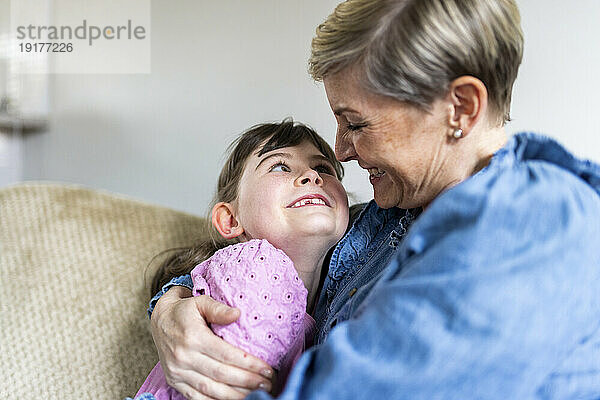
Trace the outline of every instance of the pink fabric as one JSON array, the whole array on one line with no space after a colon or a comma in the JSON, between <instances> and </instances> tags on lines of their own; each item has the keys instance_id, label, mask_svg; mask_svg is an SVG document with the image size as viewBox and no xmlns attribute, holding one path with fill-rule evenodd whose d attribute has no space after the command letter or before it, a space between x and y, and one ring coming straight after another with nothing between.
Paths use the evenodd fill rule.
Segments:
<instances>
[{"instance_id":1,"label":"pink fabric","mask_svg":"<svg viewBox=\"0 0 600 400\"><path fill-rule=\"evenodd\" d=\"M236 244L217 251L212 257L195 267L191 274L194 285L194 296L205 294L223 303L241 309L241 315L238 321L226 326L212 325L213 332L228 342L262 359L275 368L279 369L283 359L296 340L304 340L303 323L306 312L307 291L297 273L290 258L282 251L271 245L268 241L263 239Z\"/></svg>"},{"instance_id":2,"label":"pink fabric","mask_svg":"<svg viewBox=\"0 0 600 400\"><path fill-rule=\"evenodd\" d=\"M157 400L187 400L184 396L167 384L160 362L153 368L153 369L148 376L136 395L136 397L144 393L152 393Z\"/></svg>"},{"instance_id":3,"label":"pink fabric","mask_svg":"<svg viewBox=\"0 0 600 400\"><path fill-rule=\"evenodd\" d=\"M232 307L240 308L241 314L239 320L227 326L212 324L211 329L226 341L265 361L270 365L279 370L279 376L285 378L304 349L312 344L315 326L314 320L306 313L307 291L297 273L290 258L282 251L274 247L266 240L254 240L229 246L218 251L211 257L194 268L191 275L194 284L193 296L209 295L213 298ZM183 396L167 385L159 362L152 371L136 395L147 392L153 393L158 400L182 400Z\"/></svg>"}]
</instances>

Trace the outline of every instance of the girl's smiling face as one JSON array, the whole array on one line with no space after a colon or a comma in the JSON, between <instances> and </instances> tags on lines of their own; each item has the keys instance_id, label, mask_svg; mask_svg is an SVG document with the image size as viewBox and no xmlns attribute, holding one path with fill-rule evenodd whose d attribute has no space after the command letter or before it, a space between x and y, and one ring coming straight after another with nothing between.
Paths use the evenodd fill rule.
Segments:
<instances>
[{"instance_id":1,"label":"girl's smiling face","mask_svg":"<svg viewBox=\"0 0 600 400\"><path fill-rule=\"evenodd\" d=\"M333 164L311 143L306 141L297 146L280 148L258 156L258 151L253 153L247 161L239 186L238 198L234 204L237 220L244 230L244 239L263 238L278 248L285 248L289 246L290 241L304 242L308 239L318 241L328 249L336 243L344 235L348 222L348 201L346 191L337 177Z\"/></svg>"}]
</instances>

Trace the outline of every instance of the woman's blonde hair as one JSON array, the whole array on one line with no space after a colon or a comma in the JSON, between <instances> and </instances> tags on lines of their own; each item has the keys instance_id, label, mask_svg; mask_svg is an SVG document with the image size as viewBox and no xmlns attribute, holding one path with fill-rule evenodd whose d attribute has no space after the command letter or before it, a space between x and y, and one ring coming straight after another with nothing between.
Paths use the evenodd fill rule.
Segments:
<instances>
[{"instance_id":1,"label":"woman's blonde hair","mask_svg":"<svg viewBox=\"0 0 600 400\"><path fill-rule=\"evenodd\" d=\"M328 143L311 128L301 123L295 122L290 117L278 123L265 123L254 126L242 133L228 148L228 157L219 175L216 193L209 210L218 202L225 202L232 203L237 200L239 191L239 183L241 179L248 159L255 153L259 156L281 148L292 147L307 142L313 144L333 165L337 178L341 181L344 174L344 170ZM165 260L161 263L153 277L150 289L151 297L173 278L189 273L198 264L209 258L219 249L237 242L237 239L225 240L212 225L211 217L207 216L207 227L211 238L198 242L195 246L167 250L156 257L168 256Z\"/></svg>"},{"instance_id":2,"label":"woman's blonde hair","mask_svg":"<svg viewBox=\"0 0 600 400\"><path fill-rule=\"evenodd\" d=\"M450 83L459 76L470 75L480 79L487 88L492 117L500 124L510 120L510 107L512 88L522 59L523 39L518 8L514 0L348 0L338 5L332 14L317 28L309 64L309 71L316 81L349 67L359 66L364 74L364 87L371 92L411 103L423 109L428 109L432 102L446 94Z\"/></svg>"}]
</instances>

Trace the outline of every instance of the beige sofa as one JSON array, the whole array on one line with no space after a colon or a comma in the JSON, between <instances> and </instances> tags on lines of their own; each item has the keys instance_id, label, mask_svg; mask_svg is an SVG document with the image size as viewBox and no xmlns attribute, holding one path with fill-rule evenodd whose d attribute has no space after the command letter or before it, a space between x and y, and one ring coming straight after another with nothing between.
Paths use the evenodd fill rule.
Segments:
<instances>
[{"instance_id":1,"label":"beige sofa","mask_svg":"<svg viewBox=\"0 0 600 400\"><path fill-rule=\"evenodd\" d=\"M0 399L121 399L128 395L133 395L157 360L145 311L149 295L149 280L152 272L147 266L152 257L164 249L191 244L204 234L204 222L201 218L112 194L70 185L50 184L23 184L0 189Z\"/></svg>"}]
</instances>

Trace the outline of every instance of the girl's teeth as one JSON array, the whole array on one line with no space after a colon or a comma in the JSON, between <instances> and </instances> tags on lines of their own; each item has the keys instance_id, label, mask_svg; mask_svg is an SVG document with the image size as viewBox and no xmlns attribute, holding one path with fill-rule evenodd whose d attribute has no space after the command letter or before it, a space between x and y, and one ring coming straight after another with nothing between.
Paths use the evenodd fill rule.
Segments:
<instances>
[{"instance_id":1,"label":"girl's teeth","mask_svg":"<svg viewBox=\"0 0 600 400\"><path fill-rule=\"evenodd\" d=\"M304 206L308 204L326 205L326 203L321 199L315 198L313 199L307 199L301 200L295 203L292 207L299 207Z\"/></svg>"}]
</instances>

